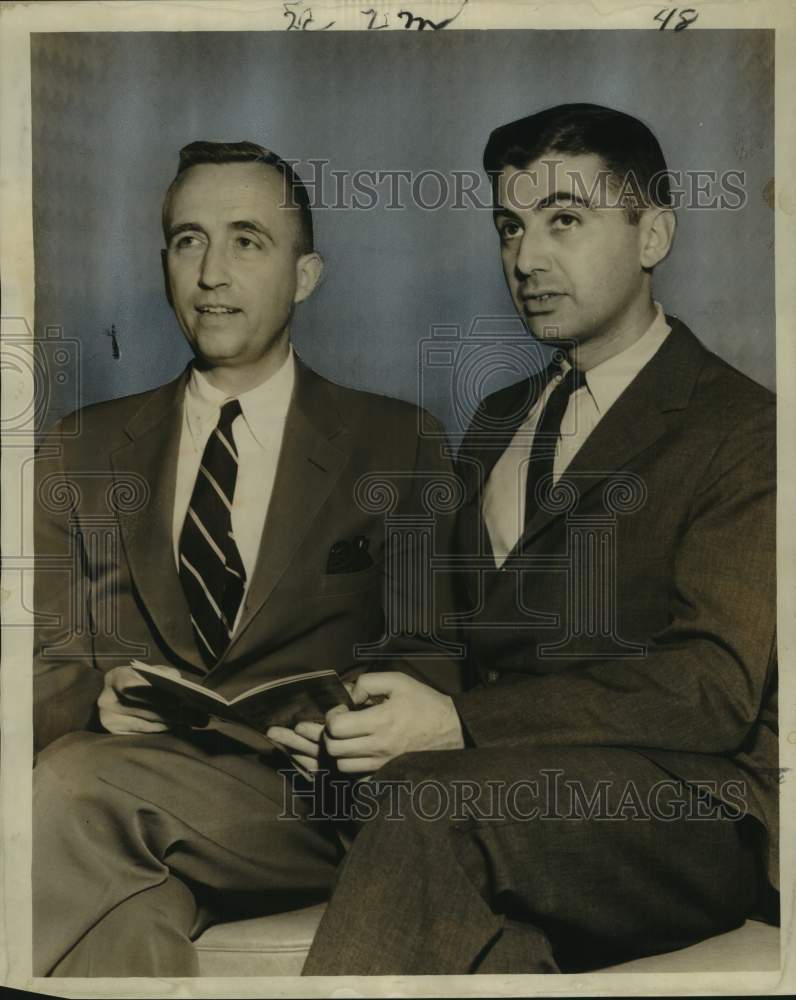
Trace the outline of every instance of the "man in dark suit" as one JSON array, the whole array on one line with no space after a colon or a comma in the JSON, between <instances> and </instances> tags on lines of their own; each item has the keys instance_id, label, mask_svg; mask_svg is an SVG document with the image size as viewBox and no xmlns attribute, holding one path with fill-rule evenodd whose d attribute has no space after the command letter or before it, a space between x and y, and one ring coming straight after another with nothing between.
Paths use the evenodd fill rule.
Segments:
<instances>
[{"instance_id":1,"label":"man in dark suit","mask_svg":"<svg viewBox=\"0 0 796 1000\"><path fill-rule=\"evenodd\" d=\"M468 497L460 521L459 551L469 557L465 622L478 683L455 699L463 749L390 757L378 721L384 706L330 713L324 740L337 761L387 762L369 788L371 802L380 788L389 805L364 824L349 854L304 970L305 974L520 973L585 970L683 946L740 925L752 911L777 914L777 757L775 621L775 407L772 395L708 351L679 319L665 314L652 298L652 270L669 252L675 227L663 154L648 127L623 113L589 104L550 108L493 131L485 151L504 272L516 308L533 337L556 348L548 370L485 399L459 452ZM388 685L388 678L364 678L357 686Z\"/></svg>"},{"instance_id":2,"label":"man in dark suit","mask_svg":"<svg viewBox=\"0 0 796 1000\"><path fill-rule=\"evenodd\" d=\"M436 609L429 608L422 547L448 548L456 480L436 445L419 437L419 411L406 403L334 386L293 355L289 337L294 306L311 295L321 275L307 193L287 163L253 143L199 143L185 147L163 209L166 292L196 360L177 380L149 392L88 407L59 423L45 438L37 456L35 710L37 758L34 799L34 970L41 975L195 975L196 957L191 941L202 920L293 907L324 898L343 848L330 822L285 821L280 749L312 769L322 720L310 716L293 730L271 727L272 752L259 752L214 733L192 731L187 713L161 699L130 663L133 658L191 677L229 697L265 680L332 666L351 685L363 670L394 665L409 689L456 715L445 689L458 687L457 648L438 635L433 619L451 606L446 583L436 588ZM421 710L400 737L406 750L424 746L427 724Z\"/></svg>"}]
</instances>

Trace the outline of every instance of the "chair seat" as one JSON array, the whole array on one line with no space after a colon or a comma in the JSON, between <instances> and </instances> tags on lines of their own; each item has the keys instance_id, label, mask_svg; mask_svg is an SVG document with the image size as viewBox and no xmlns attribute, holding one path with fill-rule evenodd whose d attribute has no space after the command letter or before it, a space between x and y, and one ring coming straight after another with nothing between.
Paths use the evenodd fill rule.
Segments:
<instances>
[{"instance_id":1,"label":"chair seat","mask_svg":"<svg viewBox=\"0 0 796 1000\"><path fill-rule=\"evenodd\" d=\"M325 903L297 910L234 922L217 924L205 931L196 942L201 976L298 976L325 908Z\"/></svg>"},{"instance_id":2,"label":"chair seat","mask_svg":"<svg viewBox=\"0 0 796 1000\"><path fill-rule=\"evenodd\" d=\"M204 976L298 976L325 908L322 904L299 910L236 922L214 925L197 940L200 974ZM779 928L748 920L743 927L675 952L634 960L603 971L637 973L769 971L780 968L780 945Z\"/></svg>"}]
</instances>

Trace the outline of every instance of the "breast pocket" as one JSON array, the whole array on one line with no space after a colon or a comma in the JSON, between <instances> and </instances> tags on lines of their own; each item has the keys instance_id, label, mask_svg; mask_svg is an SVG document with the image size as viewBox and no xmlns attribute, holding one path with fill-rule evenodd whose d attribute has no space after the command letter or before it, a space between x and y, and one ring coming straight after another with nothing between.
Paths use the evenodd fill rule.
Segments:
<instances>
[{"instance_id":1,"label":"breast pocket","mask_svg":"<svg viewBox=\"0 0 796 1000\"><path fill-rule=\"evenodd\" d=\"M324 574L321 579L321 596L333 596L362 593L371 589L381 598L381 581L383 577L383 566L378 563L363 570L346 573Z\"/></svg>"}]
</instances>

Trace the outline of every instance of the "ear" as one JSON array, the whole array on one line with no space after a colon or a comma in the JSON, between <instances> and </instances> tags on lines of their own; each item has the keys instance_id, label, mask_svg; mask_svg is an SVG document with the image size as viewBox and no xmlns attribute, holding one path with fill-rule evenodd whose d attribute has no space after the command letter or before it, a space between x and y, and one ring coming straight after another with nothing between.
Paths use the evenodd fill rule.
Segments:
<instances>
[{"instance_id":1,"label":"ear","mask_svg":"<svg viewBox=\"0 0 796 1000\"><path fill-rule=\"evenodd\" d=\"M174 308L173 298L171 293L170 280L168 270L168 257L166 249L161 249L161 261L163 273L165 293L170 306Z\"/></svg>"},{"instance_id":2,"label":"ear","mask_svg":"<svg viewBox=\"0 0 796 1000\"><path fill-rule=\"evenodd\" d=\"M664 208L652 208L644 211L639 224L640 228L640 264L646 270L651 270L668 255L673 242L676 226L676 220L674 212L670 209Z\"/></svg>"},{"instance_id":3,"label":"ear","mask_svg":"<svg viewBox=\"0 0 796 1000\"><path fill-rule=\"evenodd\" d=\"M296 291L294 295L294 303L300 303L309 297L320 282L324 267L323 258L315 251L298 257L296 261Z\"/></svg>"}]
</instances>

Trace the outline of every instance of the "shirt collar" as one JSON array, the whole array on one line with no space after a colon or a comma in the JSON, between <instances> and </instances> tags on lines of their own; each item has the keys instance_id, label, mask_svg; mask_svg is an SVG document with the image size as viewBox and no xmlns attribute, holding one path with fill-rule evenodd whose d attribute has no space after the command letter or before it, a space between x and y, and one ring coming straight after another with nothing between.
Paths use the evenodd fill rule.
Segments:
<instances>
[{"instance_id":1,"label":"shirt collar","mask_svg":"<svg viewBox=\"0 0 796 1000\"><path fill-rule=\"evenodd\" d=\"M241 406L242 415L253 436L261 447L265 447L274 430L275 424L280 423L285 419L292 395L295 378L295 360L291 345L287 358L281 367L267 380L237 397ZM211 430L218 422L221 406L228 400L234 397L212 385L204 374L193 365L186 388L184 410L186 422L194 444L198 448L203 446Z\"/></svg>"},{"instance_id":2,"label":"shirt collar","mask_svg":"<svg viewBox=\"0 0 796 1000\"><path fill-rule=\"evenodd\" d=\"M656 317L640 339L633 343L630 347L588 370L585 374L586 385L600 413L605 413L657 352L671 331L661 305L655 302Z\"/></svg>"}]
</instances>

